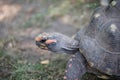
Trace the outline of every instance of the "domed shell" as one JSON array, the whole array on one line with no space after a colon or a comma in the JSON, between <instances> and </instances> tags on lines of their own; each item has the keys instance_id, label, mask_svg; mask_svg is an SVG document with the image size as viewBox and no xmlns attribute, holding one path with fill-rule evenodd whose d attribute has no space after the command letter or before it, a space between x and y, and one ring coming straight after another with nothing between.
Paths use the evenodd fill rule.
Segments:
<instances>
[{"instance_id":1,"label":"domed shell","mask_svg":"<svg viewBox=\"0 0 120 80\"><path fill-rule=\"evenodd\" d=\"M82 29L81 28L80 35L80 49L82 50L83 54L88 62L90 66L106 74L111 75L115 75L120 76L120 12L117 10L112 9L117 12L115 12L111 14L110 12L109 14L109 10L105 12L105 8L98 8L94 13L91 20L90 24L86 27ZM111 8L110 10L112 10Z\"/></svg>"}]
</instances>

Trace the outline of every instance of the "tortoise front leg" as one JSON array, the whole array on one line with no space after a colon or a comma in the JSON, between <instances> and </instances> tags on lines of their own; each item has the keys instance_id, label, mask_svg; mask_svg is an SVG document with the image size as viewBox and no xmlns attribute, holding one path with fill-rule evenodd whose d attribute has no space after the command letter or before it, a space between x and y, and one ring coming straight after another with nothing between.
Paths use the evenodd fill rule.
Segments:
<instances>
[{"instance_id":1,"label":"tortoise front leg","mask_svg":"<svg viewBox=\"0 0 120 80\"><path fill-rule=\"evenodd\" d=\"M64 76L64 80L81 80L82 76L86 73L86 62L84 58L80 52L78 51L69 61L67 65L67 70L64 72L66 72L66 76Z\"/></svg>"}]
</instances>

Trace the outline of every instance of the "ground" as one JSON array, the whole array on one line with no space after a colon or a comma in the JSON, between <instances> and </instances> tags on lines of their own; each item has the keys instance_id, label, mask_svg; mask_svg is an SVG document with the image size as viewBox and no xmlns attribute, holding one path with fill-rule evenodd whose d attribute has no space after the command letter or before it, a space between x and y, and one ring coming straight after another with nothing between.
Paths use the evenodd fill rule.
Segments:
<instances>
[{"instance_id":1,"label":"ground","mask_svg":"<svg viewBox=\"0 0 120 80\"><path fill-rule=\"evenodd\" d=\"M83 3L79 2L82 0L5 0L0 0L0 80L51 80L63 80L64 71L68 60L71 56L66 54L57 54L47 51L42 50L37 47L34 40L35 36L42 32L58 32L62 33L71 37L73 35L82 27L83 27L88 24L92 11L96 5L95 3ZM89 80L88 76L85 80ZM97 79L93 78L93 80Z\"/></svg>"}]
</instances>

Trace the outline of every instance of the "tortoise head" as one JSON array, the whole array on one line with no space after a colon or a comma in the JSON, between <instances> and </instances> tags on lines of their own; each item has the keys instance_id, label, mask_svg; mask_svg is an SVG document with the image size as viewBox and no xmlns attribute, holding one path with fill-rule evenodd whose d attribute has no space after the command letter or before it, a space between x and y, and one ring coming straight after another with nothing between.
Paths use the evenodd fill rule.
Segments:
<instances>
[{"instance_id":1,"label":"tortoise head","mask_svg":"<svg viewBox=\"0 0 120 80\"><path fill-rule=\"evenodd\" d=\"M57 52L62 53L60 52L64 53L62 52L69 53L73 53L77 51L78 49L78 44L79 46L78 41L72 39L62 34L58 33L41 33L43 34L39 34L35 39L36 43L36 45L42 49L49 50L55 52Z\"/></svg>"}]
</instances>

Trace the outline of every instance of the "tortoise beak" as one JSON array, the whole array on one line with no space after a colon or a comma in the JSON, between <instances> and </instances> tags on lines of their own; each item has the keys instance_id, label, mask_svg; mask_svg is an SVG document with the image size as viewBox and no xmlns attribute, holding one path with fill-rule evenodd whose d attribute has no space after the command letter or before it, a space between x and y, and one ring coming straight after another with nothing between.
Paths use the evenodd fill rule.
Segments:
<instances>
[{"instance_id":1,"label":"tortoise beak","mask_svg":"<svg viewBox=\"0 0 120 80\"><path fill-rule=\"evenodd\" d=\"M36 41L36 45L40 48L43 49L48 50L47 46L43 43L39 41Z\"/></svg>"},{"instance_id":2,"label":"tortoise beak","mask_svg":"<svg viewBox=\"0 0 120 80\"><path fill-rule=\"evenodd\" d=\"M45 47L47 46L43 43L39 41L36 41L36 45L39 47L42 47L40 46Z\"/></svg>"},{"instance_id":3,"label":"tortoise beak","mask_svg":"<svg viewBox=\"0 0 120 80\"><path fill-rule=\"evenodd\" d=\"M36 42L35 43L38 47L43 48L47 46L44 44L46 40L41 38L42 37L36 37L35 40Z\"/></svg>"}]
</instances>

